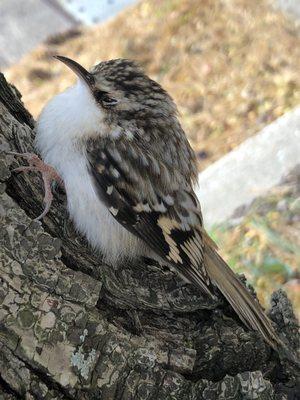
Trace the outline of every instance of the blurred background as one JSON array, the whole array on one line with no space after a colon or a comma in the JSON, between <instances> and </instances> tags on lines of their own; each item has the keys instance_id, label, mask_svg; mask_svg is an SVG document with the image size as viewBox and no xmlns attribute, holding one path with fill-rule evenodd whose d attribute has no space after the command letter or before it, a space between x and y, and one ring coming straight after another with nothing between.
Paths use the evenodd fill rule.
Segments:
<instances>
[{"instance_id":1,"label":"blurred background","mask_svg":"<svg viewBox=\"0 0 300 400\"><path fill-rule=\"evenodd\" d=\"M18 88L29 111L36 117L47 100L74 82L74 74L51 57L57 53L74 59L88 68L101 60L123 57L137 60L151 77L159 82L172 96L178 105L181 121L199 160L200 199L208 213L217 216L209 197L217 199L220 210L231 210L229 191L237 197L244 191L238 208L224 214L224 218L216 217L207 221L208 230L219 245L223 255L235 271L244 273L257 290L260 300L267 306L271 292L281 287L285 289L300 314L300 157L295 150L297 143L290 139L283 141L292 132L300 144L300 118L299 107L300 97L300 0L147 0L141 1L127 0L0 0L0 67L9 81ZM264 181L248 193L245 182L258 180L254 168L264 174ZM213 177L214 184L208 196L205 188L211 185L204 180L211 168L215 171ZM267 147L259 138L266 137L266 132L271 132L268 137L270 149L263 155ZM255 160L255 168L249 167L249 148ZM233 173L239 175L232 187L228 186ZM272 158L281 160L280 168L272 164ZM286 114L279 124L275 120Z\"/></svg>"}]
</instances>

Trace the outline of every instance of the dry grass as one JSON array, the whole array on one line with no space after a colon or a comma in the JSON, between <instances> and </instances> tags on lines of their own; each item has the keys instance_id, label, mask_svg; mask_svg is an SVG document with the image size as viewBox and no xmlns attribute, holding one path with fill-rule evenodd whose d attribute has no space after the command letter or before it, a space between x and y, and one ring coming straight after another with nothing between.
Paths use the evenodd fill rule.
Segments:
<instances>
[{"instance_id":1,"label":"dry grass","mask_svg":"<svg viewBox=\"0 0 300 400\"><path fill-rule=\"evenodd\" d=\"M8 71L8 77L23 93L25 103L35 117L49 98L73 82L74 77L63 65L52 59L50 55L61 54L73 58L88 67L100 60L121 57L133 58L139 61L153 78L157 80L170 92L177 102L184 127L195 150L199 152L200 168L203 168L261 129L265 125L295 106L300 100L300 78L299 74L300 40L296 29L284 16L270 8L267 0L254 1L250 0L145 0L135 7L127 10L111 21L102 26L81 30L77 35L55 38L24 58L21 62Z\"/></svg>"}]
</instances>

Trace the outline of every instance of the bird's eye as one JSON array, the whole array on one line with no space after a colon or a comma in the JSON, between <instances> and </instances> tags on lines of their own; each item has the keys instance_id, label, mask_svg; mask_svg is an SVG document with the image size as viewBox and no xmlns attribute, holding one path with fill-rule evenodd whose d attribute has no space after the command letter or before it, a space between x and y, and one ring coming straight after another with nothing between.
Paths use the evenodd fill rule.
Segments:
<instances>
[{"instance_id":1,"label":"bird's eye","mask_svg":"<svg viewBox=\"0 0 300 400\"><path fill-rule=\"evenodd\" d=\"M102 104L109 106L112 106L117 104L119 102L114 98L113 98L106 94L106 95L103 96L101 102L102 100Z\"/></svg>"},{"instance_id":2,"label":"bird's eye","mask_svg":"<svg viewBox=\"0 0 300 400\"><path fill-rule=\"evenodd\" d=\"M103 107L110 107L116 105L118 102L115 98L111 97L107 92L99 90L98 90L94 92L94 96L97 102L101 103Z\"/></svg>"}]
</instances>

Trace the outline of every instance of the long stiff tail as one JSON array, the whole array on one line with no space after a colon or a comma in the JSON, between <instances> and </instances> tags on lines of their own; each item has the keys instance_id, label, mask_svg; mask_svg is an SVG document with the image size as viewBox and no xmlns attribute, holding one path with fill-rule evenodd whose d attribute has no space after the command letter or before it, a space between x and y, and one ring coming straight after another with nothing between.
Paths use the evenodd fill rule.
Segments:
<instances>
[{"instance_id":1,"label":"long stiff tail","mask_svg":"<svg viewBox=\"0 0 300 400\"><path fill-rule=\"evenodd\" d=\"M217 252L216 250L209 245L205 246L204 259L207 272L212 281L218 288L230 304L240 318L248 328L259 332L270 346L278 351L278 347L283 345L283 343L279 338L276 333L269 318L267 317L259 303L253 297L235 274Z\"/></svg>"}]
</instances>

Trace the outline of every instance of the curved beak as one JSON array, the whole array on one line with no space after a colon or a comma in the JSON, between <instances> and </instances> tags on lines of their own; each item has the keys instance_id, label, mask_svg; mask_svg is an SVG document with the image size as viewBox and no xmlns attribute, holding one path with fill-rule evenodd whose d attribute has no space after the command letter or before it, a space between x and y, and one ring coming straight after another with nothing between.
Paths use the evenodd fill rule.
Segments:
<instances>
[{"instance_id":1,"label":"curved beak","mask_svg":"<svg viewBox=\"0 0 300 400\"><path fill-rule=\"evenodd\" d=\"M90 87L94 85L95 81L94 76L83 67L75 61L69 58L63 56L57 55L52 57L62 62L67 66L81 79Z\"/></svg>"}]
</instances>

